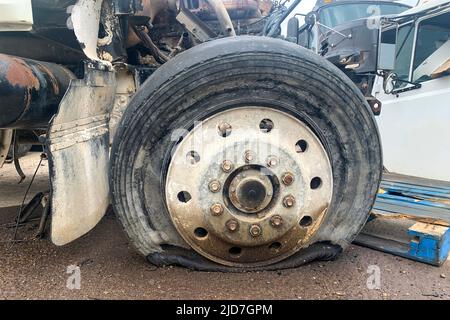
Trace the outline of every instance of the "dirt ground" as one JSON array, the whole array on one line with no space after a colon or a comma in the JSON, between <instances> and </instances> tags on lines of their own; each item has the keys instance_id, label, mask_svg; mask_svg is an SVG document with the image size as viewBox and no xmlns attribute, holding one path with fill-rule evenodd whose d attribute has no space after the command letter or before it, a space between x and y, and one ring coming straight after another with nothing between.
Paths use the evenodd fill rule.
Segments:
<instances>
[{"instance_id":1,"label":"dirt ground","mask_svg":"<svg viewBox=\"0 0 450 320\"><path fill-rule=\"evenodd\" d=\"M0 171L0 299L239 299L426 299L450 299L450 261L438 268L356 246L349 247L336 262L317 262L294 270L233 274L193 272L182 268L156 268L148 263L132 249L114 216L110 214L88 235L65 247L56 247L47 240L33 240L17 243L12 246L8 243L13 230L4 225L14 220L26 189L39 160L39 154L30 154L22 162L27 179L23 184L17 185L18 179L12 164L7 164ZM48 165L45 161L38 174L36 180L29 195L48 189L47 175ZM67 288L67 282L72 273L67 273L68 266L79 266L81 275L80 290ZM369 289L367 283L374 266L380 268L380 289ZM20 236L31 238L36 229L36 223L20 229Z\"/></svg>"}]
</instances>

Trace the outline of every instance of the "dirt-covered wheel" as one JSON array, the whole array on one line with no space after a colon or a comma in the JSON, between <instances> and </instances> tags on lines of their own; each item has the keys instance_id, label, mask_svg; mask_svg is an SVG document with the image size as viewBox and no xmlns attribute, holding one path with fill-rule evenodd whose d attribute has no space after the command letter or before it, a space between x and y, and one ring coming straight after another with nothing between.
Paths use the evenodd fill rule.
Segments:
<instances>
[{"instance_id":1,"label":"dirt-covered wheel","mask_svg":"<svg viewBox=\"0 0 450 320\"><path fill-rule=\"evenodd\" d=\"M114 207L127 234L137 249L154 264L176 264L203 270L271 269L293 267L312 260L333 258L354 239L366 221L377 192L382 169L380 142L376 125L369 107L356 86L331 64L306 50L284 41L260 37L236 37L213 41L196 47L181 54L157 70L139 91L124 115L116 136L112 152L111 185Z\"/></svg>"}]
</instances>

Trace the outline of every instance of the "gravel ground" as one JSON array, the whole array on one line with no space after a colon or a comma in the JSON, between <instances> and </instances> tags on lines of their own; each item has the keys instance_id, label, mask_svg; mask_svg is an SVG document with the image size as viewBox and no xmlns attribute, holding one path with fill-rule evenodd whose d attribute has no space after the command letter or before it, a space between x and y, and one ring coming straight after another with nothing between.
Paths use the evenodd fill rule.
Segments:
<instances>
[{"instance_id":1,"label":"gravel ground","mask_svg":"<svg viewBox=\"0 0 450 320\"><path fill-rule=\"evenodd\" d=\"M11 237L13 230L4 227L5 223L13 222L27 186L39 160L38 154L31 154L22 161L24 170L29 177L20 186L12 164L7 164L0 172L0 298L5 299L450 299L450 262L438 268L353 245L334 262L317 262L297 269L278 272L262 272L234 274L194 272L181 268L156 268L149 264L131 248L118 223L112 214L108 214L90 234L65 247L54 247L48 239L22 242L11 245L5 242ZM67 268L74 265L79 266L81 273L81 288L73 290L66 288L68 277ZM30 194L48 189L47 174L47 163L43 164ZM381 273L380 289L367 289L370 266L378 266ZM31 238L37 227L32 224L21 229L20 237Z\"/></svg>"}]
</instances>

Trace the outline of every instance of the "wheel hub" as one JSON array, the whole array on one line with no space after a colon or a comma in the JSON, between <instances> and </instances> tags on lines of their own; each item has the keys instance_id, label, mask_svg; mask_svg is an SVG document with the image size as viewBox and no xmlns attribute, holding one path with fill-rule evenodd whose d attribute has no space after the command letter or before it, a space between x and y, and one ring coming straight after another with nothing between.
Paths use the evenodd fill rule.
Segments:
<instances>
[{"instance_id":1,"label":"wheel hub","mask_svg":"<svg viewBox=\"0 0 450 320\"><path fill-rule=\"evenodd\" d=\"M306 245L317 231L325 215L332 196L332 177L330 161L318 138L305 124L286 113L268 108L249 107L233 109L214 115L195 127L175 148L166 178L166 202L169 213L176 228L185 241L200 254L216 262L231 266L263 266L279 261L293 254Z\"/></svg>"},{"instance_id":2,"label":"wheel hub","mask_svg":"<svg viewBox=\"0 0 450 320\"><path fill-rule=\"evenodd\" d=\"M233 178L228 188L228 198L235 208L245 213L256 213L266 208L272 200L274 193L274 187L270 178L257 169L243 167Z\"/></svg>"}]
</instances>

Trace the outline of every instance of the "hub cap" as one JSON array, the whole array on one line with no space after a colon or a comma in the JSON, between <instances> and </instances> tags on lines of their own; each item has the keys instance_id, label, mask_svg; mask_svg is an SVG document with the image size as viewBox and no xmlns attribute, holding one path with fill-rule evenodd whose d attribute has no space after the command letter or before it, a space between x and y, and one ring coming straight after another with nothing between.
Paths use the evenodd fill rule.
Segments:
<instances>
[{"instance_id":1,"label":"hub cap","mask_svg":"<svg viewBox=\"0 0 450 320\"><path fill-rule=\"evenodd\" d=\"M195 126L177 146L173 154L166 180L166 203L173 223L184 240L200 254L216 262L231 266L263 266L285 259L306 245L317 231L325 215L332 198L332 175L330 161L319 139L305 124L287 113L268 108L249 107L232 109L215 115Z\"/></svg>"}]
</instances>

